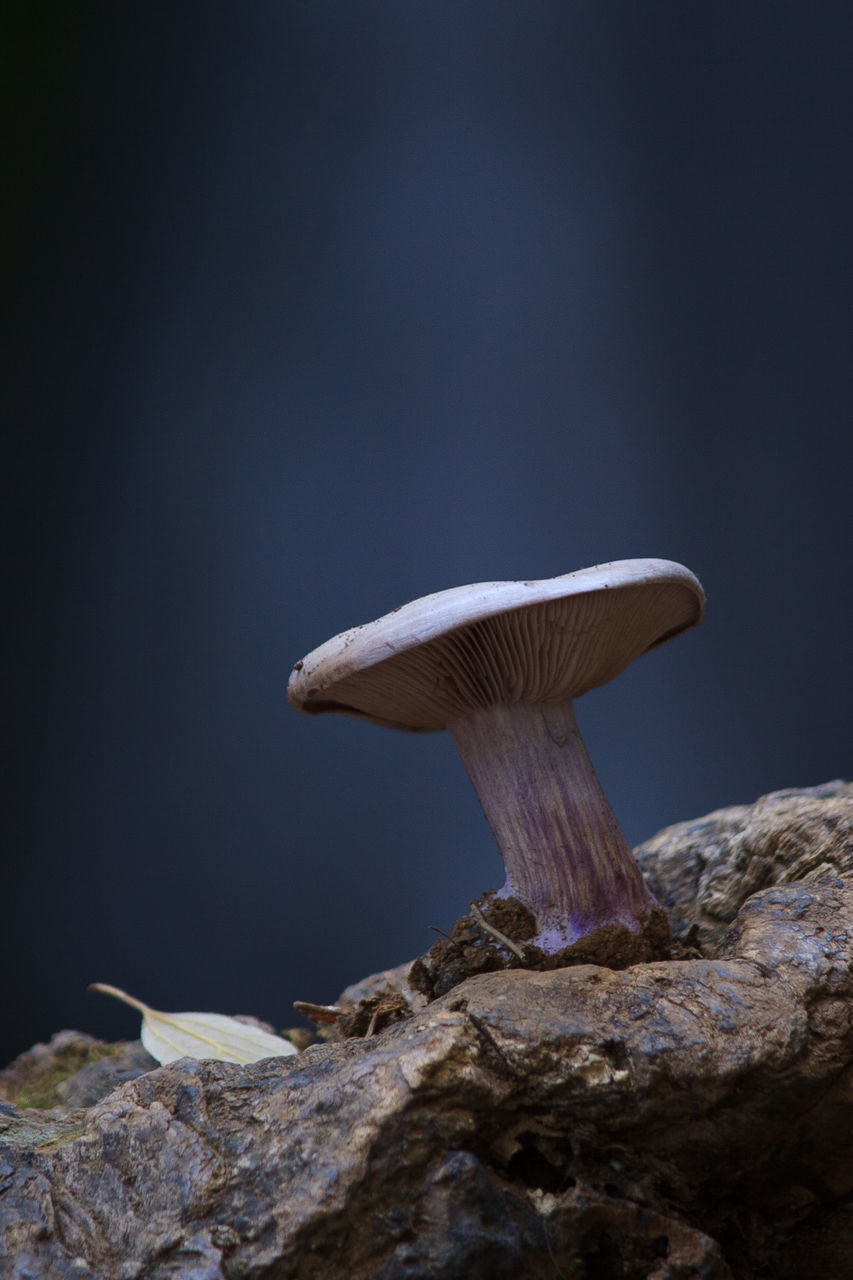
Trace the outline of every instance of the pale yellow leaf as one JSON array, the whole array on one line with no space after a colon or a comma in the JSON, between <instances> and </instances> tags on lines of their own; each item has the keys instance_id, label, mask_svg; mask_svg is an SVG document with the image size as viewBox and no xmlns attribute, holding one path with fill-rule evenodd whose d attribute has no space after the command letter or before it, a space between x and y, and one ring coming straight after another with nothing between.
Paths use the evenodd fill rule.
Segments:
<instances>
[{"instance_id":1,"label":"pale yellow leaf","mask_svg":"<svg viewBox=\"0 0 853 1280\"><path fill-rule=\"evenodd\" d=\"M265 1058L292 1055L298 1051L290 1041L234 1018L214 1013L164 1013L153 1009L119 989L108 984L95 983L90 989L110 995L137 1009L142 1015L141 1040L148 1053L163 1065L184 1057L219 1060L245 1064Z\"/></svg>"}]
</instances>

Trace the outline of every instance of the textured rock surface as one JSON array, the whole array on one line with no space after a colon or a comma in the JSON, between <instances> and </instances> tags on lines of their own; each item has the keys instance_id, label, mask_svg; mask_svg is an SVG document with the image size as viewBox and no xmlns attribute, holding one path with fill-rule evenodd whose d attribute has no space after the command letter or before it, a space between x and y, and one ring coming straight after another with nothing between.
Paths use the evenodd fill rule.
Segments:
<instances>
[{"instance_id":1,"label":"textured rock surface","mask_svg":"<svg viewBox=\"0 0 853 1280\"><path fill-rule=\"evenodd\" d=\"M240 1277L404 1280L553 1277L771 1280L849 1274L853 1220L853 871L839 873L853 856L853 788L832 784L806 792L784 794L663 833L640 851L644 868L685 927L696 923L706 954L615 971L586 964L551 972L507 971L477 976L379 1034L311 1047L298 1057L242 1066L187 1061L147 1072L131 1047L117 1049L118 1071L143 1071L88 1107L90 1097L116 1083L103 1066L81 1091L72 1075L59 1083L68 1104L45 1110L19 1107L21 1063L0 1079L0 1276L222 1280ZM767 887L744 902L741 873ZM785 851L810 878L791 881ZM56 1053L40 1051L46 1070Z\"/></svg>"},{"instance_id":2,"label":"textured rock surface","mask_svg":"<svg viewBox=\"0 0 853 1280\"><path fill-rule=\"evenodd\" d=\"M813 788L774 792L749 805L730 807L696 820L667 828L634 851L649 885L667 910L675 930L695 923L697 940L704 951L717 945L746 899L758 890L774 885L814 879L833 873L853 872L853 783L836 780Z\"/></svg>"}]
</instances>

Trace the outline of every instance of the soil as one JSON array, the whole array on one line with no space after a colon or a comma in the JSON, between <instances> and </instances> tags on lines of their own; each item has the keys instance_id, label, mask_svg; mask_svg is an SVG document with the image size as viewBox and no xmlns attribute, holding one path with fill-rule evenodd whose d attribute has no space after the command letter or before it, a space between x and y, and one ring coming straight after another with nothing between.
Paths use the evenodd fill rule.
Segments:
<instances>
[{"instance_id":1,"label":"soil","mask_svg":"<svg viewBox=\"0 0 853 1280\"><path fill-rule=\"evenodd\" d=\"M536 933L536 921L528 909L516 899L498 897L491 890L472 905L471 910L455 922L450 935L439 939L424 956L414 962L409 975L410 985L429 999L437 999L471 976L508 969L552 970L580 964L594 964L617 970L625 969L639 963L671 958L673 942L666 913L660 909L653 910L644 918L639 933L620 925L607 925L555 953L548 953L527 941Z\"/></svg>"}]
</instances>

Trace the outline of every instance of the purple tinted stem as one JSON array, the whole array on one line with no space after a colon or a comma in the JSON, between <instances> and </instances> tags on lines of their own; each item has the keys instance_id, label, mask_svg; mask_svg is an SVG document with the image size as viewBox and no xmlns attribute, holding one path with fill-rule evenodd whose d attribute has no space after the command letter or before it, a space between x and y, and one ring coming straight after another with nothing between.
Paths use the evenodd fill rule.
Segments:
<instances>
[{"instance_id":1,"label":"purple tinted stem","mask_svg":"<svg viewBox=\"0 0 853 1280\"><path fill-rule=\"evenodd\" d=\"M648 888L595 774L576 723L571 701L554 706L519 704L482 709L448 726L500 847L507 879L498 896L516 898L529 908L537 920L536 944L549 953L557 951L607 924L621 924L638 933L644 917L658 905Z\"/></svg>"}]
</instances>

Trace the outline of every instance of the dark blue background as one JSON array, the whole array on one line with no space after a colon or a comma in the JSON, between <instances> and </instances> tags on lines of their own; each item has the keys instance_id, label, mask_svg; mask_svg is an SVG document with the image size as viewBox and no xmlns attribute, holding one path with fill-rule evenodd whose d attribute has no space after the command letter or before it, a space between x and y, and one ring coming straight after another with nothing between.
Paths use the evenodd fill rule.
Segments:
<instances>
[{"instance_id":1,"label":"dark blue background","mask_svg":"<svg viewBox=\"0 0 853 1280\"><path fill-rule=\"evenodd\" d=\"M113 981L161 1008L247 1012L292 1025L292 999L331 1000L345 983L423 951L502 870L490 835L448 736L412 737L333 717L310 720L290 711L283 692L291 663L330 635L429 591L480 579L549 576L608 559L652 555L682 560L702 577L710 603L703 627L644 659L577 709L592 757L631 842L669 823L772 790L851 774L853 591L851 225L851 7L832 3L469 2L36 5L4 7L6 162L4 217L10 459L2 474L9 580L4 600L5 831L0 957L6 994L0 1060L67 1025L110 1036L133 1033L136 1017L85 990L91 980Z\"/></svg>"}]
</instances>

